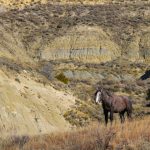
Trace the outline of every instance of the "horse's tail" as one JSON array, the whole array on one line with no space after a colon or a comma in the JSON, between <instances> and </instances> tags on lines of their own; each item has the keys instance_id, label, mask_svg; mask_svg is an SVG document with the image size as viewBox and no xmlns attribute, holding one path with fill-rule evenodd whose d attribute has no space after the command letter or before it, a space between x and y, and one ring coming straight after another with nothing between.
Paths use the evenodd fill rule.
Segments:
<instances>
[{"instance_id":1,"label":"horse's tail","mask_svg":"<svg viewBox=\"0 0 150 150\"><path fill-rule=\"evenodd\" d=\"M133 109L132 102L131 100L128 100L127 105L127 114L130 119L132 116Z\"/></svg>"}]
</instances>

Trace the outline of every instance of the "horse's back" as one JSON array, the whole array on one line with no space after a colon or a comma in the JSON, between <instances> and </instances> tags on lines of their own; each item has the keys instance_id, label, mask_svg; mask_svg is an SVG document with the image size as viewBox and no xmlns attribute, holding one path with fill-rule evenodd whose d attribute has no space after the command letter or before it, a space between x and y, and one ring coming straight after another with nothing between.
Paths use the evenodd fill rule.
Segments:
<instances>
[{"instance_id":1,"label":"horse's back","mask_svg":"<svg viewBox=\"0 0 150 150\"><path fill-rule=\"evenodd\" d=\"M132 100L127 96L122 96L126 104L128 110L132 111Z\"/></svg>"},{"instance_id":2,"label":"horse's back","mask_svg":"<svg viewBox=\"0 0 150 150\"><path fill-rule=\"evenodd\" d=\"M125 110L126 108L126 103L124 99L123 98L123 97L115 95L113 97L113 106L115 110L115 112L120 112Z\"/></svg>"},{"instance_id":3,"label":"horse's back","mask_svg":"<svg viewBox=\"0 0 150 150\"><path fill-rule=\"evenodd\" d=\"M113 101L113 106L116 111L116 112L120 112L126 110L132 110L132 101L128 98L130 97L125 96L121 96L115 95L114 94L113 99L114 103Z\"/></svg>"}]
</instances>

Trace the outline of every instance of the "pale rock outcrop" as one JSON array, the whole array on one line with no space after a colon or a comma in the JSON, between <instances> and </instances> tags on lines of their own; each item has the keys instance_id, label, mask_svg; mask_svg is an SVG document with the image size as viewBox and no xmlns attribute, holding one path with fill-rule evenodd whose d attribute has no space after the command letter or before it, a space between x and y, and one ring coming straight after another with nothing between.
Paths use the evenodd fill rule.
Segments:
<instances>
[{"instance_id":1,"label":"pale rock outcrop","mask_svg":"<svg viewBox=\"0 0 150 150\"><path fill-rule=\"evenodd\" d=\"M90 63L104 62L112 60L120 56L121 55L121 51L119 47L116 43L111 40L111 35L109 35L105 32L99 27L79 26L77 26L71 30L66 33L63 37L59 37L55 39L47 46L43 50L41 59L48 60L71 60L83 62L92 62Z\"/></svg>"}]
</instances>

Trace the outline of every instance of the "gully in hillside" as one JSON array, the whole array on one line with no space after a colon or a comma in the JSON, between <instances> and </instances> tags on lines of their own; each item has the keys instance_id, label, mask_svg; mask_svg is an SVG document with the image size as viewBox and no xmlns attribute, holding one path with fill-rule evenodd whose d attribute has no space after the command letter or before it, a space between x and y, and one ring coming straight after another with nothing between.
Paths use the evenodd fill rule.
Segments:
<instances>
[{"instance_id":1,"label":"gully in hillside","mask_svg":"<svg viewBox=\"0 0 150 150\"><path fill-rule=\"evenodd\" d=\"M129 119L131 119L132 109L132 101L128 98L130 97L124 96L118 96L113 94L108 91L103 89L104 88L100 88L96 91L95 96L95 102L99 104L101 102L102 102L102 106L104 111L105 118L105 122L107 126L108 120L108 113L110 113L110 120L112 124L113 120L113 114L115 113L119 113L121 121L122 124L125 120L125 119L124 115L126 111L127 113L127 115Z\"/></svg>"}]
</instances>

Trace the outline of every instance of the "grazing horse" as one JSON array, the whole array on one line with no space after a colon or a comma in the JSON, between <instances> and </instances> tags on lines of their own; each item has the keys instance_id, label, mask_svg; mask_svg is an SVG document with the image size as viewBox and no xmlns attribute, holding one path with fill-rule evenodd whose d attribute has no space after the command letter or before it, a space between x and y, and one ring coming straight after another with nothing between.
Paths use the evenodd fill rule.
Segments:
<instances>
[{"instance_id":1,"label":"grazing horse","mask_svg":"<svg viewBox=\"0 0 150 150\"><path fill-rule=\"evenodd\" d=\"M126 111L127 113L127 115L129 119L131 119L132 109L132 103L130 99L128 98L130 97L124 96L118 96L113 94L108 91L103 89L104 88L100 88L96 91L95 96L95 102L98 103L102 102L102 105L105 117L105 122L107 126L108 120L108 114L110 111L110 120L112 125L113 119L113 114L115 113L119 113L121 121L122 124L125 120L125 119L124 115Z\"/></svg>"}]
</instances>

